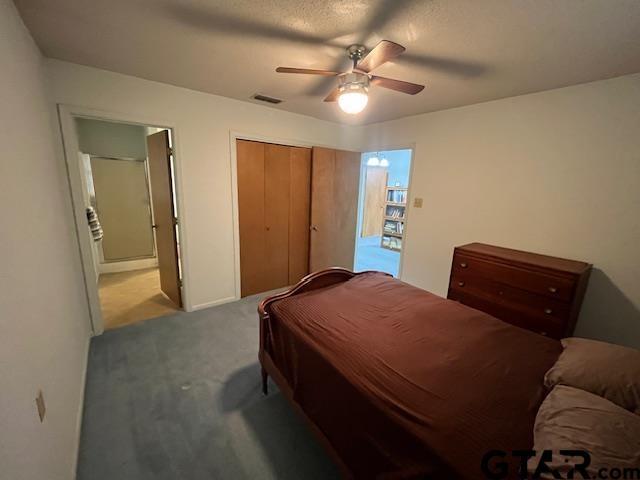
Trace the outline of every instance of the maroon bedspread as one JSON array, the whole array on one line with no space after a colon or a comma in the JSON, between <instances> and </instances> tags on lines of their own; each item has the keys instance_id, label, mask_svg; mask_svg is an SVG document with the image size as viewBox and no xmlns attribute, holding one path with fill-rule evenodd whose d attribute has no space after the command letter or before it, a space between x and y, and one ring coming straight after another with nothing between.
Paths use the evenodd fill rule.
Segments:
<instances>
[{"instance_id":1,"label":"maroon bedspread","mask_svg":"<svg viewBox=\"0 0 640 480\"><path fill-rule=\"evenodd\" d=\"M280 300L273 304L266 349L292 389L294 400L328 439L356 478L483 478L480 466L483 455L490 449L510 450L531 448L534 417L545 393L542 381L545 372L555 361L561 350L559 342L507 324L484 313L434 295L381 274L363 274L343 283Z\"/></svg>"}]
</instances>

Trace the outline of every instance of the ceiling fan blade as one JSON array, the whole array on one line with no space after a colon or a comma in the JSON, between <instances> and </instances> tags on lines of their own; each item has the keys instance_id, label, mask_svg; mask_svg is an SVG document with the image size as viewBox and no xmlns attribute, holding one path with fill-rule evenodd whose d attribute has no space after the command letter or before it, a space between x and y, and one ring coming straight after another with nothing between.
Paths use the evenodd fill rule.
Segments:
<instances>
[{"instance_id":1,"label":"ceiling fan blade","mask_svg":"<svg viewBox=\"0 0 640 480\"><path fill-rule=\"evenodd\" d=\"M326 98L325 96L324 102L333 102L337 101L338 96L339 92L339 88L336 88L328 94Z\"/></svg>"},{"instance_id":2,"label":"ceiling fan blade","mask_svg":"<svg viewBox=\"0 0 640 480\"><path fill-rule=\"evenodd\" d=\"M341 74L339 72L330 71L326 70L307 69L284 67L278 67L275 72L282 73L307 74L326 76L336 76Z\"/></svg>"},{"instance_id":3,"label":"ceiling fan blade","mask_svg":"<svg viewBox=\"0 0 640 480\"><path fill-rule=\"evenodd\" d=\"M356 66L357 69L367 73L398 56L405 51L405 47L396 43L386 40L381 40Z\"/></svg>"},{"instance_id":4,"label":"ceiling fan blade","mask_svg":"<svg viewBox=\"0 0 640 480\"><path fill-rule=\"evenodd\" d=\"M422 91L426 87L423 85L421 85L403 81L388 78L376 76L372 76L370 80L370 84L412 95L414 95Z\"/></svg>"}]
</instances>

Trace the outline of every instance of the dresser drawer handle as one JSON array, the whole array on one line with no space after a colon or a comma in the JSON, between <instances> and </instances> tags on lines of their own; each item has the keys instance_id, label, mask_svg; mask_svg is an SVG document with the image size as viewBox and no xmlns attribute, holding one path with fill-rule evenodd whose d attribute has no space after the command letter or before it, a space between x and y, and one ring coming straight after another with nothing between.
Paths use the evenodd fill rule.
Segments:
<instances>
[{"instance_id":1,"label":"dresser drawer handle","mask_svg":"<svg viewBox=\"0 0 640 480\"><path fill-rule=\"evenodd\" d=\"M464 287L465 283L464 281L459 281L458 284L459 287Z\"/></svg>"},{"instance_id":2,"label":"dresser drawer handle","mask_svg":"<svg viewBox=\"0 0 640 480\"><path fill-rule=\"evenodd\" d=\"M555 287L548 287L548 291L551 293L557 293L557 288Z\"/></svg>"},{"instance_id":3,"label":"dresser drawer handle","mask_svg":"<svg viewBox=\"0 0 640 480\"><path fill-rule=\"evenodd\" d=\"M553 310L549 308L546 308L544 311L545 314L549 315L553 313Z\"/></svg>"},{"instance_id":4,"label":"dresser drawer handle","mask_svg":"<svg viewBox=\"0 0 640 480\"><path fill-rule=\"evenodd\" d=\"M467 268L468 264L467 266L467 263L463 262L461 264L460 262L460 267L463 268Z\"/></svg>"}]
</instances>

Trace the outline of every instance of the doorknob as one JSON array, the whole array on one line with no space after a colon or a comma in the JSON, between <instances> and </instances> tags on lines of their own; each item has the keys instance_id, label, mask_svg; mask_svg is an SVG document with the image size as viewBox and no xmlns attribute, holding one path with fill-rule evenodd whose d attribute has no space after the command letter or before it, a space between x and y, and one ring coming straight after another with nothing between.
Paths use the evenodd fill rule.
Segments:
<instances>
[{"instance_id":1,"label":"doorknob","mask_svg":"<svg viewBox=\"0 0 640 480\"><path fill-rule=\"evenodd\" d=\"M314 231L318 231L318 228L314 225L313 224L310 228L310 230Z\"/></svg>"}]
</instances>

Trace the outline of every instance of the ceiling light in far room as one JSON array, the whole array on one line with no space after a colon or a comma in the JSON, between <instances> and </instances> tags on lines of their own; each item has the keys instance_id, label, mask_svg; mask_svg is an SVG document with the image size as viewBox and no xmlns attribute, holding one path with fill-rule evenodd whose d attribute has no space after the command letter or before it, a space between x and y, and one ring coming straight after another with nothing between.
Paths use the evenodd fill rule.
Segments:
<instances>
[{"instance_id":1,"label":"ceiling light in far room","mask_svg":"<svg viewBox=\"0 0 640 480\"><path fill-rule=\"evenodd\" d=\"M379 166L380 164L380 162L377 155L374 154L373 156L369 157L369 159L367 161L367 166Z\"/></svg>"},{"instance_id":2,"label":"ceiling light in far room","mask_svg":"<svg viewBox=\"0 0 640 480\"><path fill-rule=\"evenodd\" d=\"M338 101L339 106L345 113L352 114L357 114L364 110L368 102L368 94L369 78L367 75L355 72L340 75L340 81Z\"/></svg>"},{"instance_id":3,"label":"ceiling light in far room","mask_svg":"<svg viewBox=\"0 0 640 480\"><path fill-rule=\"evenodd\" d=\"M379 165L382 167L388 167L389 165L389 161L383 156L380 161Z\"/></svg>"}]
</instances>

